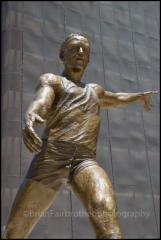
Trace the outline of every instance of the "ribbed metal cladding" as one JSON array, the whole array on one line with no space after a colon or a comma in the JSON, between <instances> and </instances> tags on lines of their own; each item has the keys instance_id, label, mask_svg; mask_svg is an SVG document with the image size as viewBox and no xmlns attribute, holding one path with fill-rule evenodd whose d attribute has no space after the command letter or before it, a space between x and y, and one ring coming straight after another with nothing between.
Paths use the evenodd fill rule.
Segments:
<instances>
[{"instance_id":1,"label":"ribbed metal cladding","mask_svg":"<svg viewBox=\"0 0 161 240\"><path fill-rule=\"evenodd\" d=\"M3 1L2 6L2 93L2 145L2 226L6 225L10 209L17 191L31 162L33 155L28 152L23 143L21 133L24 115L36 92L37 83L40 75L49 72L61 75L63 68L58 56L60 45L69 32L82 32L88 35L92 47L90 62L81 81L87 83L91 82L99 84L107 90L114 92L137 92L153 90L159 90L160 58L159 52L160 28L159 1L55 1ZM151 112L147 113L138 102L125 107L101 111L101 127L98 141L97 154L97 160L107 173L115 189L121 228L125 238L159 238L159 232L159 145L159 124L160 104L159 95L152 96L153 106ZM83 238L95 238L93 231L84 208L76 197L69 189L62 187L54 203L41 218L30 235L29 239L41 238L45 239L68 238L78 239ZM42 127L38 126L36 129L41 136Z\"/></svg>"}]
</instances>

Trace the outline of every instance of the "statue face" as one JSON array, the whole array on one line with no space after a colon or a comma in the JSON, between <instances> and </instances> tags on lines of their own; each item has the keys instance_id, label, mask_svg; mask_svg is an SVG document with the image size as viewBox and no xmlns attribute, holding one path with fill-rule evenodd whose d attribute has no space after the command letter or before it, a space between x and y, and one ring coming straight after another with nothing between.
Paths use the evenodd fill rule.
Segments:
<instances>
[{"instance_id":1,"label":"statue face","mask_svg":"<svg viewBox=\"0 0 161 240\"><path fill-rule=\"evenodd\" d=\"M84 71L89 61L90 48L89 43L87 39L81 36L79 37L75 37L68 40L64 53L64 62L66 68L73 70L71 71L77 72Z\"/></svg>"}]
</instances>

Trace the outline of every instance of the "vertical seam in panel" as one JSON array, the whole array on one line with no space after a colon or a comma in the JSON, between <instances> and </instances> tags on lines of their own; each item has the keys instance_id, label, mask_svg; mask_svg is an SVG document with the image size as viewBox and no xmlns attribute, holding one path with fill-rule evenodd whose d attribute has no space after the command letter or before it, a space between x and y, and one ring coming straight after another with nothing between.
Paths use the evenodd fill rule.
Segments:
<instances>
[{"instance_id":1,"label":"vertical seam in panel","mask_svg":"<svg viewBox=\"0 0 161 240\"><path fill-rule=\"evenodd\" d=\"M158 236L159 236L158 225L156 215L156 213L154 201L154 197L151 178L151 173L150 169L149 160L147 148L147 142L145 130L144 123L143 115L143 111L141 109L141 117L143 125L143 130L145 142L145 151L147 163L149 176L150 184L151 191L152 197L153 207L155 219L156 225L157 227L156 228ZM132 32L132 42L134 53L134 57L136 69L137 85L138 87L138 72L136 58L135 51L135 47L133 35L133 28L131 16L131 10L129 4L130 4L128 1L129 15L131 24Z\"/></svg>"},{"instance_id":2,"label":"vertical seam in panel","mask_svg":"<svg viewBox=\"0 0 161 240\"><path fill-rule=\"evenodd\" d=\"M66 8L68 7L63 7L64 11L64 28L65 38L67 33L66 30L66 22L67 24L66 17Z\"/></svg>"},{"instance_id":3,"label":"vertical seam in panel","mask_svg":"<svg viewBox=\"0 0 161 240\"><path fill-rule=\"evenodd\" d=\"M114 177L113 170L113 162L112 157L111 144L110 137L109 124L109 120L108 109L106 109L107 122L107 126L109 137L106 138L108 138L107 140L109 143L109 147L110 157L111 163L112 177L113 183L115 187ZM103 53L102 38L102 34L101 23L101 19L100 6L100 2L98 0L99 15L99 19L100 31L101 47L102 52L101 50L103 65L103 72L104 82L104 86L106 86L105 83L105 70L104 57Z\"/></svg>"},{"instance_id":4,"label":"vertical seam in panel","mask_svg":"<svg viewBox=\"0 0 161 240\"><path fill-rule=\"evenodd\" d=\"M20 73L21 79L21 130L19 131L22 131L23 123L22 125L23 121L22 115L23 113L23 79L24 75L23 73L24 67L23 63L24 65L24 61L23 56L24 58L23 49L23 40L24 34L23 36L24 32L24 2L22 0L22 23L21 30L22 28L21 32L22 36L21 51L22 51L21 54L21 75ZM21 170L22 164L22 135L20 135L20 179L22 175L22 168Z\"/></svg>"},{"instance_id":5,"label":"vertical seam in panel","mask_svg":"<svg viewBox=\"0 0 161 240\"><path fill-rule=\"evenodd\" d=\"M62 7L64 15L64 25L63 23L64 27L64 39L66 35L66 21L65 8L63 4Z\"/></svg>"},{"instance_id":6,"label":"vertical seam in panel","mask_svg":"<svg viewBox=\"0 0 161 240\"><path fill-rule=\"evenodd\" d=\"M12 72L8 71L8 67L10 70L10 60L11 50L10 52L11 44L11 34L6 27L6 33L7 37L6 41L8 46L7 46L9 51L8 52L7 66L6 71L6 94L7 92L6 97L6 129L5 127L6 133L6 142L5 151L5 155L6 159L8 157L7 154L7 147L9 143L8 142L8 132L7 128L8 118L8 113L9 97L9 84L8 82L9 74ZM7 8L9 16L9 21L8 25L10 26L10 17L11 19L10 12L11 8L10 4L12 3L8 2L7 4ZM5 160L4 169L4 174L7 175L7 171L6 162ZM9 40L8 38L9 35Z\"/></svg>"},{"instance_id":7,"label":"vertical seam in panel","mask_svg":"<svg viewBox=\"0 0 161 240\"><path fill-rule=\"evenodd\" d=\"M4 176L5 178L5 167L6 157L7 141L6 127L7 111L7 100L8 90L7 86L8 86L6 79L7 81L7 73L4 71L3 77L1 74L2 78L2 84L6 85L5 86L5 88L6 94L5 92L6 98L3 99L6 101L6 104L5 114L4 119L6 119L2 121L2 116L1 119L2 122L1 129L3 125L4 128L4 139L5 137L4 146L4 159L2 159L3 163L3 169L4 171L2 173L2 177ZM3 15L1 16L4 16L2 20L2 24L4 19L4 29L5 29L7 14L6 15L7 11L8 3L2 2L3 4L3 8L4 6L5 12L1 14ZM5 62L5 55L6 51L4 51L3 57L2 61ZM1 47L5 44L4 40L6 39L4 38L2 38L3 42L2 40ZM1 88L1 92L2 94L2 90ZM2 114L2 110L1 108L1 112ZM1 32L2 34L4 33L2 32ZM3 104L3 101L2 102Z\"/></svg>"}]
</instances>

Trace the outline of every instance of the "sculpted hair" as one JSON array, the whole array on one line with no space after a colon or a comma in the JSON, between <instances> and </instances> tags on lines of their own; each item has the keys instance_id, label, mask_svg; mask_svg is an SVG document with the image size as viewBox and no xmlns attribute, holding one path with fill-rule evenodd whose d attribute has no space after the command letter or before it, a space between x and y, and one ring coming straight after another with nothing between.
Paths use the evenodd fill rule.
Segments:
<instances>
[{"instance_id":1,"label":"sculpted hair","mask_svg":"<svg viewBox=\"0 0 161 240\"><path fill-rule=\"evenodd\" d=\"M86 38L89 43L90 45L90 43L86 35L82 33L73 33L69 34L63 43L62 43L59 54L59 58L63 61L64 57L64 53L66 45L69 39L74 38L78 38L76 37L81 36L85 38Z\"/></svg>"}]
</instances>

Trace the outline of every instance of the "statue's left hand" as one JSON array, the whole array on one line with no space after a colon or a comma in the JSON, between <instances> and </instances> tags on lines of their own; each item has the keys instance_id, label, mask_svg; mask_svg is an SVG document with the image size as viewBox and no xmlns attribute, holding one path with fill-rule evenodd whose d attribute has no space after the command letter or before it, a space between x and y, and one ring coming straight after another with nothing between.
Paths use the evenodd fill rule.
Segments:
<instances>
[{"instance_id":1,"label":"statue's left hand","mask_svg":"<svg viewBox=\"0 0 161 240\"><path fill-rule=\"evenodd\" d=\"M156 94L159 92L155 91L148 91L150 92L145 92L141 95L140 100L143 106L148 113L151 109L152 107L152 101L150 97L150 95Z\"/></svg>"}]
</instances>

